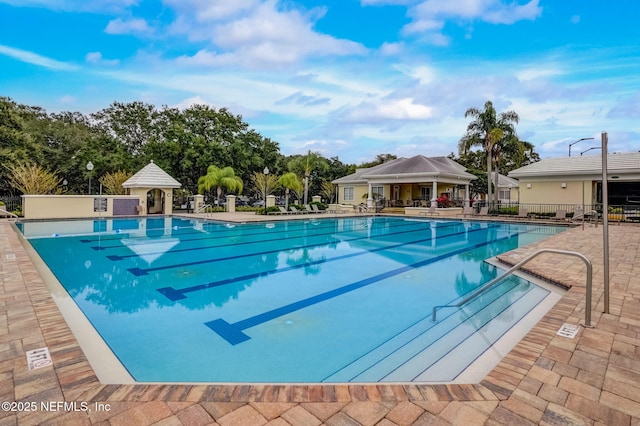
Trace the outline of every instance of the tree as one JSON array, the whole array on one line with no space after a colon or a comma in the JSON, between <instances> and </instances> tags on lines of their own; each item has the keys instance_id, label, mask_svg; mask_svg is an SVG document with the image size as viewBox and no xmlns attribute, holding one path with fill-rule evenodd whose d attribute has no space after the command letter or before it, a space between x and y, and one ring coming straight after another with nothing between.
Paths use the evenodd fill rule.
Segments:
<instances>
[{"instance_id":1,"label":"tree","mask_svg":"<svg viewBox=\"0 0 640 426\"><path fill-rule=\"evenodd\" d=\"M207 174L205 176L201 176L198 180L198 191L201 195L206 191L210 191L212 187L216 187L217 200L218 206L220 197L221 197L223 188L234 192L241 193L243 189L243 183L241 179L235 175L233 168L229 167L225 167L221 169L211 164L207 170Z\"/></svg>"},{"instance_id":2,"label":"tree","mask_svg":"<svg viewBox=\"0 0 640 426\"><path fill-rule=\"evenodd\" d=\"M262 199L266 201L266 197L277 187L278 183L278 179L275 174L265 174L261 172L254 172L251 180L253 184L254 188L256 192ZM266 202L265 204L265 215L266 213Z\"/></svg>"},{"instance_id":3,"label":"tree","mask_svg":"<svg viewBox=\"0 0 640 426\"><path fill-rule=\"evenodd\" d=\"M62 181L56 174L45 169L38 164L25 162L18 162L7 167L10 173L9 178L9 184L24 194L30 194L43 195L58 192Z\"/></svg>"},{"instance_id":4,"label":"tree","mask_svg":"<svg viewBox=\"0 0 640 426\"><path fill-rule=\"evenodd\" d=\"M126 194L126 189L122 185L125 181L129 179L132 175L131 173L120 170L115 172L105 174L99 178L99 182L103 185L105 193L111 195L122 195Z\"/></svg>"},{"instance_id":5,"label":"tree","mask_svg":"<svg viewBox=\"0 0 640 426\"><path fill-rule=\"evenodd\" d=\"M309 150L307 154L303 156L298 156L289 162L288 165L289 170L303 175L304 179L304 204L308 204L308 195L309 181L313 171L318 169L324 171L328 169L327 160L318 153L312 152Z\"/></svg>"},{"instance_id":6,"label":"tree","mask_svg":"<svg viewBox=\"0 0 640 426\"><path fill-rule=\"evenodd\" d=\"M285 188L285 208L288 209L289 199L289 194L291 189L297 193L302 192L303 185L298 175L292 172L289 172L284 174L278 178L278 182L281 186Z\"/></svg>"},{"instance_id":7,"label":"tree","mask_svg":"<svg viewBox=\"0 0 640 426\"><path fill-rule=\"evenodd\" d=\"M382 164L388 161L394 160L398 158L396 155L392 154L378 154L375 160L369 162L365 162L358 166L360 168L367 168L374 167L374 166Z\"/></svg>"},{"instance_id":8,"label":"tree","mask_svg":"<svg viewBox=\"0 0 640 426\"><path fill-rule=\"evenodd\" d=\"M494 146L504 138L516 134L514 126L519 120L518 114L513 111L508 111L497 114L495 109L491 101L487 101L484 106L484 110L482 111L474 107L469 108L465 113L465 118L470 117L474 118L469 124L466 132L459 142L459 149L460 155L466 154L473 146L480 146L485 153L486 157L487 177L487 188L488 200L492 199L491 174L493 161L494 159L493 154Z\"/></svg>"}]
</instances>

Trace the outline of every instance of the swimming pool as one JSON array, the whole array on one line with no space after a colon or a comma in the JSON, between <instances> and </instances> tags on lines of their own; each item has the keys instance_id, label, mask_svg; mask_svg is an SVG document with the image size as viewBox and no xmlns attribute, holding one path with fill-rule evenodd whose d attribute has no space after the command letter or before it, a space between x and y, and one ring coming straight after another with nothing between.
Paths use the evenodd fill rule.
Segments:
<instances>
[{"instance_id":1,"label":"swimming pool","mask_svg":"<svg viewBox=\"0 0 640 426\"><path fill-rule=\"evenodd\" d=\"M462 308L440 310L437 324L430 321L432 306L453 303L498 273L485 259L562 231L562 227L382 217L367 217L236 224L166 217L49 222L27 222L20 225L25 236L133 378L141 382L323 382L450 381L487 349L487 336L499 337L546 296L549 291L514 276Z\"/></svg>"}]
</instances>

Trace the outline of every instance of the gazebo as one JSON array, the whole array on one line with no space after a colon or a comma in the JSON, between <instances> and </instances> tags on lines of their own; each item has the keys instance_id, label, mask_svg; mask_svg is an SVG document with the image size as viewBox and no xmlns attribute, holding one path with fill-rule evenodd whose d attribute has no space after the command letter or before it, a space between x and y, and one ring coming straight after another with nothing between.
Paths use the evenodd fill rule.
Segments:
<instances>
[{"instance_id":1,"label":"gazebo","mask_svg":"<svg viewBox=\"0 0 640 426\"><path fill-rule=\"evenodd\" d=\"M150 163L143 168L121 185L127 189L130 195L138 195L141 201L138 210L138 214L172 214L172 209L173 205L172 200L173 189L181 187L181 184L159 167L151 159Z\"/></svg>"}]
</instances>

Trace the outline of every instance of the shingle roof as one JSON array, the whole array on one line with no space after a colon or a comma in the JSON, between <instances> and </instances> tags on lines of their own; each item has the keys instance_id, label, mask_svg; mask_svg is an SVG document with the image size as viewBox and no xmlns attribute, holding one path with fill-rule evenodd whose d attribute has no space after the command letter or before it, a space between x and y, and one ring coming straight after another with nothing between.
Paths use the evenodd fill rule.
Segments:
<instances>
[{"instance_id":1,"label":"shingle roof","mask_svg":"<svg viewBox=\"0 0 640 426\"><path fill-rule=\"evenodd\" d=\"M334 180L333 184L352 183L365 183L367 179L374 177L378 177L404 175L441 175L454 176L471 180L476 178L473 174L467 173L465 167L446 157L427 157L420 155L408 158L398 158L370 168L360 169L350 175Z\"/></svg>"},{"instance_id":2,"label":"shingle roof","mask_svg":"<svg viewBox=\"0 0 640 426\"><path fill-rule=\"evenodd\" d=\"M151 162L122 184L123 188L177 188L182 187L180 183L151 161Z\"/></svg>"},{"instance_id":3,"label":"shingle roof","mask_svg":"<svg viewBox=\"0 0 640 426\"><path fill-rule=\"evenodd\" d=\"M553 176L584 175L598 173L602 173L602 156L598 155L589 155L591 156L568 157L563 157L546 159L509 172L509 177L519 178ZM620 174L629 173L640 173L640 153L634 152L632 153L616 153L607 155L607 172Z\"/></svg>"}]
</instances>

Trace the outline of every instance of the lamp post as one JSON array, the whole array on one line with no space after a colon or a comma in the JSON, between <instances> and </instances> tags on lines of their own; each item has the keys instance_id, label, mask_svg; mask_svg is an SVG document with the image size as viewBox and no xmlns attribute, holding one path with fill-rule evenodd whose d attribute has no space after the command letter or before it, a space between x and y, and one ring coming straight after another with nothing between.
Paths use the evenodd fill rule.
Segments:
<instances>
[{"instance_id":1,"label":"lamp post","mask_svg":"<svg viewBox=\"0 0 640 426\"><path fill-rule=\"evenodd\" d=\"M263 173L265 175L264 184L264 202L265 216L267 213L267 177L269 173L269 171L268 167L265 166Z\"/></svg>"},{"instance_id":2,"label":"lamp post","mask_svg":"<svg viewBox=\"0 0 640 426\"><path fill-rule=\"evenodd\" d=\"M91 161L89 161L86 166L86 168L89 172L89 183L88 194L91 195L91 183L92 171L94 168L94 166Z\"/></svg>"},{"instance_id":3,"label":"lamp post","mask_svg":"<svg viewBox=\"0 0 640 426\"><path fill-rule=\"evenodd\" d=\"M582 138L569 144L569 158L571 155L571 147L579 142L586 140L592 140L595 138L591 137L589 138Z\"/></svg>"},{"instance_id":4,"label":"lamp post","mask_svg":"<svg viewBox=\"0 0 640 426\"><path fill-rule=\"evenodd\" d=\"M586 150L581 152L580 154L581 156L585 153L591 150L598 149L602 149L602 147L591 147Z\"/></svg>"}]
</instances>

